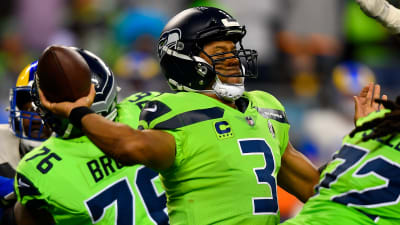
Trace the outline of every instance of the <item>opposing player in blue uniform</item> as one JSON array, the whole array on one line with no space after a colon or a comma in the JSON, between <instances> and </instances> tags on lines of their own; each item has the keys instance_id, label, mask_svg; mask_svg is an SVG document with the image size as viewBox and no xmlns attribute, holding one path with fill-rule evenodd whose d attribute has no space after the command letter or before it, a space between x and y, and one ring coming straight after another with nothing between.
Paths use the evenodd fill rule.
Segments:
<instances>
[{"instance_id":1,"label":"opposing player in blue uniform","mask_svg":"<svg viewBox=\"0 0 400 225\"><path fill-rule=\"evenodd\" d=\"M9 97L10 103L8 110L9 112L9 124L0 124L0 224L9 224L9 217L15 202L15 198L13 184L15 173L18 163L23 156L34 148L38 146L51 135L51 131L43 122L39 115L33 109L30 91L33 81L34 75L37 69L37 60L24 68L18 76L15 87L11 88Z\"/></svg>"},{"instance_id":2,"label":"opposing player in blue uniform","mask_svg":"<svg viewBox=\"0 0 400 225\"><path fill-rule=\"evenodd\" d=\"M8 109L9 113L9 124L0 124L0 175L7 177L14 177L17 164L24 154L38 146L52 134L48 127L44 125L40 117L33 109L30 91L33 81L34 74L37 69L37 60L24 68L18 76L15 86L10 89L10 97L9 95L10 104Z\"/></svg>"}]
</instances>

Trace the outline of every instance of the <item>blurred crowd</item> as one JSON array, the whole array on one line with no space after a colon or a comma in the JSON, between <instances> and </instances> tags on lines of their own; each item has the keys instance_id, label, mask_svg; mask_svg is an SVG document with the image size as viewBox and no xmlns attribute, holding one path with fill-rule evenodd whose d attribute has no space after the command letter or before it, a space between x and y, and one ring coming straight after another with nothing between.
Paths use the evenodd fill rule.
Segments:
<instances>
[{"instance_id":1,"label":"blurred crowd","mask_svg":"<svg viewBox=\"0 0 400 225\"><path fill-rule=\"evenodd\" d=\"M273 93L284 105L288 114L289 121L294 127L291 131L291 139L294 145L318 165L328 160L341 144L341 138L353 128L353 98L367 82L381 83L383 92L391 98L397 95L396 88L400 83L400 42L375 21L365 16L353 0L254 0L250 1L230 0L170 0L166 1L152 0L121 0L117 1L101 0L2 0L0 4L0 107L4 109L8 106L9 89L14 86L19 72L29 63L36 60L45 47L51 44L60 44L81 47L89 50L102 57L113 70L121 90L120 95L121 99L134 92L151 90L170 91L159 68L156 50L158 38L166 21L179 11L189 7L205 5L219 7L231 13L240 23L245 24L248 32L243 43L246 48L256 49L259 54L259 79L246 81L248 90L259 89ZM289 204L287 210L281 207L282 217L289 216L293 209L293 204ZM8 114L5 110L0 111L0 123L6 123Z\"/></svg>"}]
</instances>

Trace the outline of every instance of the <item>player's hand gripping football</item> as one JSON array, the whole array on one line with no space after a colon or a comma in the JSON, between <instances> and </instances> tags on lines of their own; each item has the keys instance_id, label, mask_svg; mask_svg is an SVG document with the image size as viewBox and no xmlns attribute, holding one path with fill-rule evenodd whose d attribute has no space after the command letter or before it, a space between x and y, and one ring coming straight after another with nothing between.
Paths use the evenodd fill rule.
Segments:
<instances>
[{"instance_id":1,"label":"player's hand gripping football","mask_svg":"<svg viewBox=\"0 0 400 225\"><path fill-rule=\"evenodd\" d=\"M39 94L42 105L53 113L60 116L67 118L69 117L70 113L74 108L82 106L90 107L92 104L94 100L96 93L95 89L94 84L91 84L91 88L88 96L85 96L78 99L74 102L59 102L57 103L48 101L41 90L39 88Z\"/></svg>"},{"instance_id":2,"label":"player's hand gripping football","mask_svg":"<svg viewBox=\"0 0 400 225\"><path fill-rule=\"evenodd\" d=\"M358 96L354 96L355 106L354 124L359 118L361 118L366 116L370 113L377 110L382 109L383 106L382 106L374 101L375 99L379 99L380 97L381 88L379 84L375 84L371 83L370 84L364 87L361 91ZM387 95L382 95L382 100L387 100Z\"/></svg>"},{"instance_id":3,"label":"player's hand gripping football","mask_svg":"<svg viewBox=\"0 0 400 225\"><path fill-rule=\"evenodd\" d=\"M383 25L389 29L394 33L400 33L400 10L396 8L389 3L385 0L356 0L357 4L358 3L365 14L377 20Z\"/></svg>"}]
</instances>

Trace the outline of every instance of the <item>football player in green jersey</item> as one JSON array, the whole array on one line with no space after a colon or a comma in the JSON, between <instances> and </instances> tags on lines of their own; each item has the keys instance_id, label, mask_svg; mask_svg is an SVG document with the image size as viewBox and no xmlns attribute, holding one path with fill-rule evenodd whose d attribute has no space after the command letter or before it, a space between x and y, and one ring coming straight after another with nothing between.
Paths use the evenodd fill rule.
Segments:
<instances>
[{"instance_id":1,"label":"football player in green jersey","mask_svg":"<svg viewBox=\"0 0 400 225\"><path fill-rule=\"evenodd\" d=\"M244 87L244 77L256 77L257 55L256 50L244 49L241 41L247 31L233 17L220 9L208 7L198 7L185 10L175 16L167 23L159 40L158 51L162 68L169 84L176 94L164 94L150 101L142 111L139 130L108 121L90 111L88 107L93 99L94 91L73 103L51 103L41 94L42 102L45 107L56 114L69 118L72 123L81 126L86 135L101 149L119 162L130 165L140 163L159 171L167 194L167 205L171 224L277 224L279 220L279 210L277 202L276 188L278 184L304 202L315 193L313 188L319 180L319 172L309 161L290 144L288 132L290 127L282 104L270 94L262 91L245 92Z\"/></svg>"},{"instance_id":2,"label":"football player in green jersey","mask_svg":"<svg viewBox=\"0 0 400 225\"><path fill-rule=\"evenodd\" d=\"M398 174L400 173L400 140L399 136L400 112L400 96L395 102L377 99L375 105L381 102L386 109L373 112L368 115L357 120L357 126L349 135L344 138L342 148L334 155L332 160L321 173L321 180L317 188L317 194L307 201L301 212L294 218L284 222L283 225L304 225L308 224L331 225L385 224L400 224L400 182Z\"/></svg>"},{"instance_id":3,"label":"football player in green jersey","mask_svg":"<svg viewBox=\"0 0 400 225\"><path fill-rule=\"evenodd\" d=\"M37 93L38 79L36 78L31 92L34 103L45 122L51 126L58 136L50 138L37 148L25 155L18 166L15 181L15 189L18 201L14 209L16 224L63 224L67 225L78 224L114 224L118 225L129 224L168 224L168 217L166 211L166 197L162 188L156 172L141 165L133 166L123 166L105 155L78 129L71 124L65 119L61 119L42 107ZM68 56L65 52L72 52L80 55L87 64L84 64L87 69L83 70L91 73L92 83L96 84L96 94L92 109L98 114L107 119L125 123L129 126L134 128L138 127L140 109L144 103L160 93L155 92L134 94L117 105L117 87L111 70L95 55L85 50L70 47L52 46L45 51L49 51ZM39 62L37 76L40 75L41 60L52 55L44 53ZM65 56L62 60L69 60Z\"/></svg>"}]
</instances>

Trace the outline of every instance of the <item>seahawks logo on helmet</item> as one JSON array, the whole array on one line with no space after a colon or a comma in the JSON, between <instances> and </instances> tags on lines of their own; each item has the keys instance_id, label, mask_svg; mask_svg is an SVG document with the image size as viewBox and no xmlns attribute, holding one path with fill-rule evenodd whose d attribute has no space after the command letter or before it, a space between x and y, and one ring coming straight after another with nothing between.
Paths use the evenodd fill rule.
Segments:
<instances>
[{"instance_id":1,"label":"seahawks logo on helmet","mask_svg":"<svg viewBox=\"0 0 400 225\"><path fill-rule=\"evenodd\" d=\"M158 47L158 54L160 59L164 56L165 52L166 51L162 51L165 45L168 49L181 50L183 49L183 46L179 46L178 48L178 41L181 39L181 30L179 29L173 29L165 32L161 35ZM184 44L180 42L179 42L179 43Z\"/></svg>"}]
</instances>

